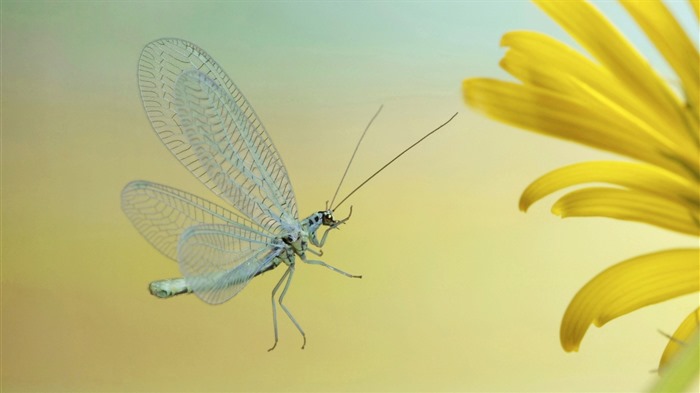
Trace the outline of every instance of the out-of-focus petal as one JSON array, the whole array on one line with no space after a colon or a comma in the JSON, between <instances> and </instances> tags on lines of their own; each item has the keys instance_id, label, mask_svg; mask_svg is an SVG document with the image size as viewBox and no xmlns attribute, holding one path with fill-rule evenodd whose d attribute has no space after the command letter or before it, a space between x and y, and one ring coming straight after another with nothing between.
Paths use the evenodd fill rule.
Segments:
<instances>
[{"instance_id":1,"label":"out-of-focus petal","mask_svg":"<svg viewBox=\"0 0 700 393\"><path fill-rule=\"evenodd\" d=\"M681 80L689 104L689 108L695 112L693 117L698 118L698 96L700 92L700 61L697 50L683 29L663 3L657 0L647 0L643 2L626 0L622 0L621 3L644 31L649 38L671 66Z\"/></svg>"},{"instance_id":2,"label":"out-of-focus petal","mask_svg":"<svg viewBox=\"0 0 700 393\"><path fill-rule=\"evenodd\" d=\"M574 164L554 170L540 177L526 188L521 196L519 206L521 210L525 211L536 201L564 188L580 184L597 182L617 185L664 198L692 210L700 209L700 198L697 185L685 178L653 165L642 163L611 161L594 161Z\"/></svg>"},{"instance_id":3,"label":"out-of-focus petal","mask_svg":"<svg viewBox=\"0 0 700 393\"><path fill-rule=\"evenodd\" d=\"M700 286L700 251L696 249L679 249L659 252L636 257L617 264L603 271L586 284L573 298L564 315L560 329L560 339L563 349L569 352L578 350L580 343L588 328L592 323L599 327L613 319L643 307L683 295L698 291Z\"/></svg>"},{"instance_id":4,"label":"out-of-focus petal","mask_svg":"<svg viewBox=\"0 0 700 393\"><path fill-rule=\"evenodd\" d=\"M585 48L620 80L624 83L629 91L645 101L661 115L669 126L660 132L674 133L681 137L686 138L690 142L697 144L697 140L691 141L692 136L687 133L688 124L679 99L669 88L648 63L629 43L607 19L592 5L581 0L558 1L535 0L536 4L566 30Z\"/></svg>"},{"instance_id":5,"label":"out-of-focus petal","mask_svg":"<svg viewBox=\"0 0 700 393\"><path fill-rule=\"evenodd\" d=\"M659 365L659 372L663 374L665 367L668 363L677 353L681 349L688 344L693 333L700 328L700 308L699 308L692 312L691 312L679 326L670 339L661 357Z\"/></svg>"},{"instance_id":6,"label":"out-of-focus petal","mask_svg":"<svg viewBox=\"0 0 700 393\"><path fill-rule=\"evenodd\" d=\"M670 361L661 377L653 387L649 391L653 393L682 392L689 391L688 389L698 380L698 375L700 372L700 330L696 330L687 343L687 345Z\"/></svg>"},{"instance_id":7,"label":"out-of-focus petal","mask_svg":"<svg viewBox=\"0 0 700 393\"><path fill-rule=\"evenodd\" d=\"M591 187L567 193L552 206L552 212L562 217L606 217L624 220L642 222L690 235L698 236L700 231L698 213L660 197L633 190L601 187Z\"/></svg>"},{"instance_id":8,"label":"out-of-focus petal","mask_svg":"<svg viewBox=\"0 0 700 393\"><path fill-rule=\"evenodd\" d=\"M510 47L500 62L501 67L524 83L564 94L593 106L620 116L633 123L643 132L647 134L663 147L681 153L687 161L693 162L697 151L696 146L689 145L687 136L661 131L675 125L668 123L663 113L659 113L658 106L643 100L605 68L597 64L566 45L546 35L534 32L518 31L505 34L501 41L501 45Z\"/></svg>"},{"instance_id":9,"label":"out-of-focus petal","mask_svg":"<svg viewBox=\"0 0 700 393\"><path fill-rule=\"evenodd\" d=\"M567 45L551 37L541 33L529 31L516 31L506 33L501 40L501 45L509 48L500 63L501 67L524 83L562 93L577 95L578 90L570 83L572 79L578 79L600 90L608 90L611 86L620 85L611 73ZM539 60L533 63L533 57ZM624 90L621 94L627 94Z\"/></svg>"},{"instance_id":10,"label":"out-of-focus petal","mask_svg":"<svg viewBox=\"0 0 700 393\"><path fill-rule=\"evenodd\" d=\"M685 161L680 158L673 160L668 158L677 154L672 151L664 151L657 141L641 130L636 123L618 115L612 108L593 106L588 102L542 88L485 78L466 79L463 84L464 98L469 105L491 117L504 122L548 135L570 140L624 155L666 168L677 173L681 172L678 161Z\"/></svg>"}]
</instances>

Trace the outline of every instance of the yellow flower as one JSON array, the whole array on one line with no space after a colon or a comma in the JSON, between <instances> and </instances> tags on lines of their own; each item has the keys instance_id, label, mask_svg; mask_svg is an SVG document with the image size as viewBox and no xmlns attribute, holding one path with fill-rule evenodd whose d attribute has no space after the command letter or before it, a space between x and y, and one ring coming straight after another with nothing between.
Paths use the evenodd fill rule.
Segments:
<instances>
[{"instance_id":1,"label":"yellow flower","mask_svg":"<svg viewBox=\"0 0 700 393\"><path fill-rule=\"evenodd\" d=\"M464 98L469 105L498 120L520 127L627 156L635 161L604 161L579 163L555 170L534 181L521 195L520 209L524 211L541 198L570 186L603 182L605 187L587 187L564 194L553 206L552 212L563 217L601 216L645 223L695 237L700 234L700 137L699 126L700 71L698 50L664 4L657 0L641 1L622 0L622 4L674 70L682 86L680 94L673 90L605 17L591 4L581 1L534 1L537 5L559 24L589 53L590 58L546 35L523 31L506 33L500 44L509 48L499 64L519 81L513 82L484 78L466 79L463 84ZM559 338L565 351L576 351L589 325L601 326L613 319L642 307L698 291L700 284L700 251L696 249L672 249L636 257L612 266L588 282L572 300L562 320ZM698 329L700 308L691 312L670 339L660 363L661 369ZM690 0L697 18L699 11L698 0Z\"/></svg>"}]
</instances>

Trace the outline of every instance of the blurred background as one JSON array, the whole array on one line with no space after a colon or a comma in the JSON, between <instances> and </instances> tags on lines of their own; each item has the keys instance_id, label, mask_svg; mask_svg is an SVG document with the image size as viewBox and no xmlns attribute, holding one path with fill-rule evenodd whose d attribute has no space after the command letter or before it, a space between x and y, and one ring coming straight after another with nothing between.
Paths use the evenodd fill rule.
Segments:
<instances>
[{"instance_id":1,"label":"blurred background","mask_svg":"<svg viewBox=\"0 0 700 393\"><path fill-rule=\"evenodd\" d=\"M136 2L2 1L2 390L8 391L640 391L650 384L666 341L659 331L671 333L698 301L695 295L646 308L588 332L577 355L565 353L559 345L559 322L570 299L595 274L623 259L667 248L697 246L697 240L648 226L605 219L559 219L548 212L554 196L523 213L516 208L520 193L536 176L571 162L618 157L498 124L468 110L461 97L461 80L477 76L507 77L497 66L503 51L498 42L504 32L521 29L538 30L573 44L572 40L532 4L524 1L404 2ZM456 120L370 182L335 213L342 218L353 204L353 219L329 237L323 260L364 278L352 280L320 267L300 264L285 302L307 333L308 346L301 351L301 337L286 317L280 316L280 343L268 354L273 338L270 293L284 269L255 278L234 300L212 307L191 295L163 301L147 294L149 281L179 276L177 264L158 253L140 236L120 210L120 191L130 180L145 179L180 188L224 205L180 165L155 136L141 106L135 74L140 51L148 42L167 35L191 40L211 54L245 93L266 126L289 171L302 217L323 208L335 189L360 133L380 104L386 105L366 138L341 192L341 197L405 147L459 111ZM617 3L600 1L599 5L673 85L677 79ZM698 30L686 1L668 3L688 29Z\"/></svg>"}]
</instances>

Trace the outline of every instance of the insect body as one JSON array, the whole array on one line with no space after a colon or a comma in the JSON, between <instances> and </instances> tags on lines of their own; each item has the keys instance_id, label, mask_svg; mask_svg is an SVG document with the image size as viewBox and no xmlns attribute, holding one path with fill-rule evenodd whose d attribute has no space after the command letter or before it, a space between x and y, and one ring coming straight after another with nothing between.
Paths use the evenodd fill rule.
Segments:
<instances>
[{"instance_id":1,"label":"insect body","mask_svg":"<svg viewBox=\"0 0 700 393\"><path fill-rule=\"evenodd\" d=\"M143 49L139 62L138 77L143 106L157 135L174 156L212 191L235 207L240 214L181 190L146 181L135 181L128 184L122 192L122 208L139 232L164 255L178 262L183 277L152 282L148 288L152 295L165 298L193 292L206 303L219 304L235 296L254 277L283 264L288 268L272 291L273 322L275 339L272 348L278 343L276 293L283 287L277 302L302 335L306 344L305 334L283 301L294 274L296 256L306 263L324 266L348 277L359 278L318 260L309 258L306 253L319 256L330 232L346 222L350 216L340 220L334 219L332 206L299 220L295 196L283 162L252 107L219 65L200 48L184 40L168 38L152 42ZM322 226L327 227L319 240L317 233Z\"/></svg>"}]
</instances>

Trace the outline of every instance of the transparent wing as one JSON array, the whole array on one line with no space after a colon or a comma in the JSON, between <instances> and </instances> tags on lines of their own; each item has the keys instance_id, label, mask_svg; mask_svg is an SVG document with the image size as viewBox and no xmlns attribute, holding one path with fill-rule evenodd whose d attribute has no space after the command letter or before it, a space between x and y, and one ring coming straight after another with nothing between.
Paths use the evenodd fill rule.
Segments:
<instances>
[{"instance_id":1,"label":"transparent wing","mask_svg":"<svg viewBox=\"0 0 700 393\"><path fill-rule=\"evenodd\" d=\"M219 65L207 54L195 45L180 39L167 38L152 42L143 49L139 62L138 76L143 106L154 129L167 148L197 177L216 194L228 200L251 219L268 228L272 223L258 221L259 217L252 212L252 208L244 204L234 189L220 190L221 184L217 182L216 175L237 177L255 174L250 182L243 183L244 190L252 191L271 210L279 210L280 205L294 219L298 218L296 203L290 180L280 156L256 114L243 95ZM188 70L197 70L221 91L221 97L212 97L222 101L219 106L226 109L228 123L217 124L216 135L220 138L226 136L231 146L221 150L227 154L236 153L246 164L245 168L238 167L235 161L229 162L226 173L212 173L212 168L201 163L201 157L196 154L183 130L175 99L176 84L181 75ZM200 102L186 98L181 101L186 104L186 113L205 113L212 108L196 107ZM212 156L211 160L234 159L230 157Z\"/></svg>"},{"instance_id":2,"label":"transparent wing","mask_svg":"<svg viewBox=\"0 0 700 393\"><path fill-rule=\"evenodd\" d=\"M273 240L258 225L243 217L227 209L189 193L159 184L141 180L131 182L124 187L121 196L122 209L139 232L157 249L170 259L177 260L177 246L181 236L186 229L192 226L204 224L224 224L238 231L259 242L268 242Z\"/></svg>"},{"instance_id":3,"label":"transparent wing","mask_svg":"<svg viewBox=\"0 0 700 393\"><path fill-rule=\"evenodd\" d=\"M290 211L290 207L295 208L293 196L286 195L277 186L286 182L287 175L278 157L269 149L274 149L267 139L252 130L245 114L231 95L202 72L195 70L189 70L180 75L176 84L175 97L178 117L181 121L181 126L200 163L204 166L209 179L213 181L220 194L250 218L277 234L282 222L292 223L297 221L297 217Z\"/></svg>"},{"instance_id":4,"label":"transparent wing","mask_svg":"<svg viewBox=\"0 0 700 393\"><path fill-rule=\"evenodd\" d=\"M178 246L178 259L180 267L187 284L200 299L211 304L218 304L224 302L234 296L243 289L248 282L259 272L266 270L271 267L274 258L283 252L284 248L274 246L266 242L261 242L256 239L255 233L248 233L239 229L233 230L226 224L208 224L190 227L183 233Z\"/></svg>"}]
</instances>

